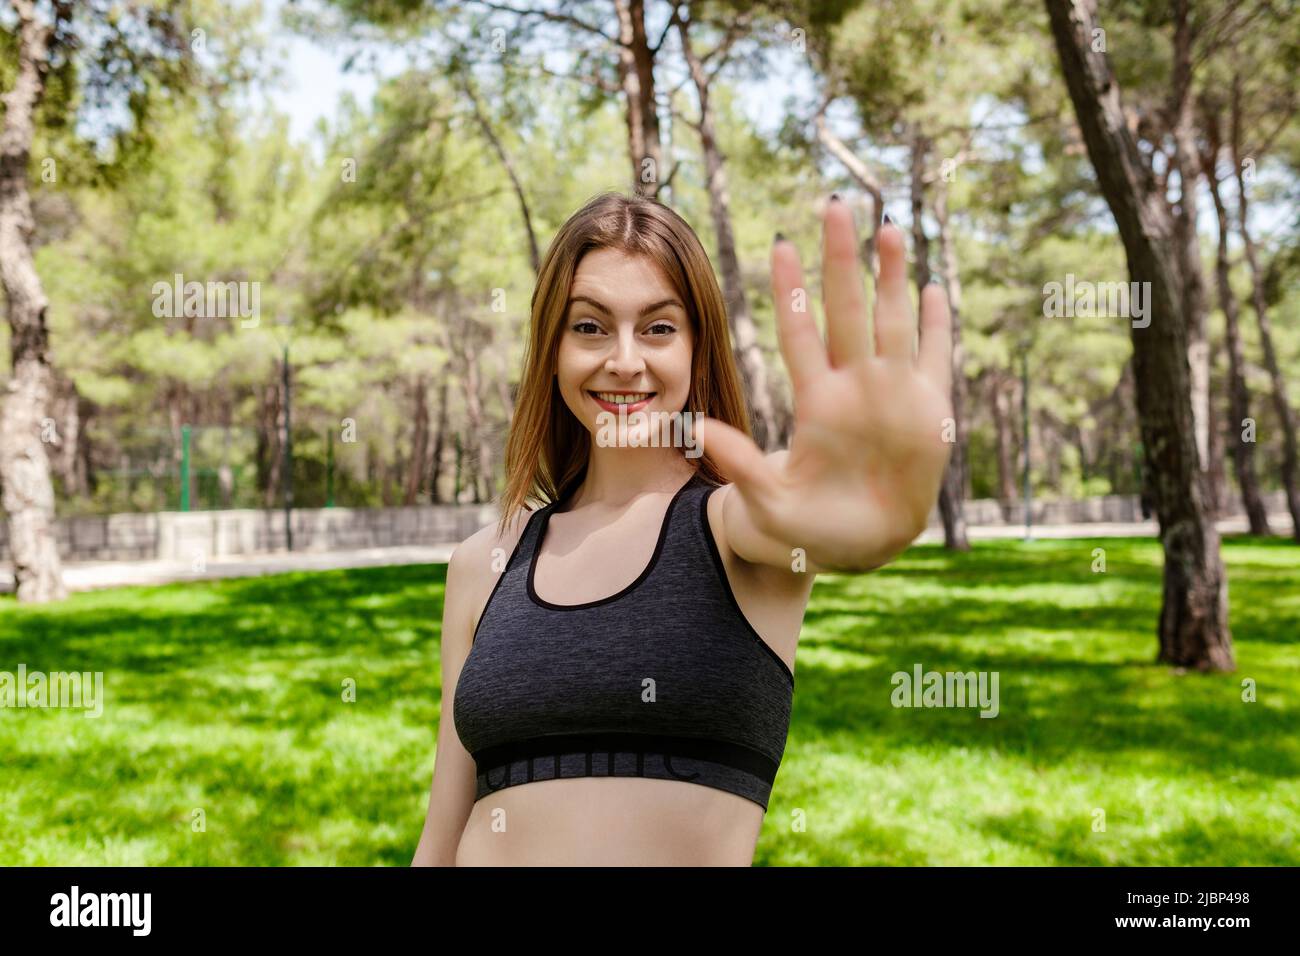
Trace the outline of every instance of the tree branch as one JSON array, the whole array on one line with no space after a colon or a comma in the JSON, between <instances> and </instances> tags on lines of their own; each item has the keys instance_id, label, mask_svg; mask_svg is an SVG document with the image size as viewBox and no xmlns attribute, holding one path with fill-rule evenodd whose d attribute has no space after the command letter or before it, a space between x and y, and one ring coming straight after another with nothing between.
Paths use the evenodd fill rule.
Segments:
<instances>
[{"instance_id":1,"label":"tree branch","mask_svg":"<svg viewBox=\"0 0 1300 956\"><path fill-rule=\"evenodd\" d=\"M599 36L611 44L619 44L617 38L610 36L598 28L574 16L547 10L525 9L518 8L491 0L471 0L469 1L495 11L511 13L520 16L529 16L540 17L547 21L566 24L589 33Z\"/></svg>"}]
</instances>

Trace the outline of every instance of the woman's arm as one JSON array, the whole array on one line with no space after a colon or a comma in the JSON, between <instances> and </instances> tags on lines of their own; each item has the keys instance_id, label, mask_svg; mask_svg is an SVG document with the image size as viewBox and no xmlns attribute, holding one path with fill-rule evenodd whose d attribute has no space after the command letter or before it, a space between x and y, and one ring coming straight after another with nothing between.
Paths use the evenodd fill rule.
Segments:
<instances>
[{"instance_id":1,"label":"woman's arm","mask_svg":"<svg viewBox=\"0 0 1300 956\"><path fill-rule=\"evenodd\" d=\"M476 767L454 729L454 700L456 683L470 649L474 623L471 619L473 597L480 589L475 578L491 566L482 557L482 535L492 532L491 526L477 532L455 549L448 565L441 644L442 693L436 754L426 821L412 861L411 866L454 866L459 842L474 802Z\"/></svg>"}]
</instances>

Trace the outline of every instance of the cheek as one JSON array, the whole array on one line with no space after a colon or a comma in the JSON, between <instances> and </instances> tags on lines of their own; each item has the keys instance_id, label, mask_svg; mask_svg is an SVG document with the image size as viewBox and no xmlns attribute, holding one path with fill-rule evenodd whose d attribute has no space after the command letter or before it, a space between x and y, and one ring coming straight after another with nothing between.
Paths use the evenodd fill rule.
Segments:
<instances>
[{"instance_id":1,"label":"cheek","mask_svg":"<svg viewBox=\"0 0 1300 956\"><path fill-rule=\"evenodd\" d=\"M671 375L674 388L684 392L689 390L691 377L693 354L688 343L673 349L664 370Z\"/></svg>"},{"instance_id":2,"label":"cheek","mask_svg":"<svg viewBox=\"0 0 1300 956\"><path fill-rule=\"evenodd\" d=\"M562 344L558 352L556 368L558 378L562 386L571 385L582 378L586 373L582 360L582 355L567 344Z\"/></svg>"},{"instance_id":3,"label":"cheek","mask_svg":"<svg viewBox=\"0 0 1300 956\"><path fill-rule=\"evenodd\" d=\"M580 405L584 396L584 385L599 371L600 363L589 353L580 348L562 344L557 352L555 381L559 392L566 404L575 409Z\"/></svg>"}]
</instances>

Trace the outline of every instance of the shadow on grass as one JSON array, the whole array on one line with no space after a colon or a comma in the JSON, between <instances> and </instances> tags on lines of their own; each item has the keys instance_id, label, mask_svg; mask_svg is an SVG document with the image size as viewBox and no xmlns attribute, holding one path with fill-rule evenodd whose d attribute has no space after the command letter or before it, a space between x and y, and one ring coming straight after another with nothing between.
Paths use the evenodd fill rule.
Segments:
<instances>
[{"instance_id":1,"label":"shadow on grass","mask_svg":"<svg viewBox=\"0 0 1300 956\"><path fill-rule=\"evenodd\" d=\"M0 748L20 785L10 802L16 823L0 846L13 863L99 862L170 864L408 863L423 821L440 704L439 642L446 565L291 574L81 594L55 607L28 608L0 599L0 670L104 671L107 702L101 721L64 711L26 711L19 720L0 721ZM1300 678L1271 655L1300 636L1300 548L1282 541L1226 541L1238 674L1179 675L1153 663L1161 577L1159 545L1151 539L1082 541L980 542L966 555L918 545L876 575L822 577L813 591L801 637L789 754L814 743L873 763L903 752L983 752L1037 771L1082 775L1089 765L1189 782L1242 773L1255 775L1261 793L1300 774ZM757 855L762 861L935 863L912 845L907 831L880 825L864 810L837 833L834 844L770 838ZM1020 807L1003 815L975 815L965 822L992 840L1014 844L1061 864L1095 865L1115 859L1088 830ZM999 715L983 720L975 709L894 708L891 676L919 664L926 670L999 673ZM1145 844L1128 839L1136 858L1212 864L1221 841L1239 839L1263 862L1287 854L1258 833L1225 820L1202 827L1170 822ZM1260 701L1243 704L1241 681L1255 679ZM194 809L204 808L208 829L196 835L190 827ZM1094 574L1095 548L1105 549L1106 571ZM342 700L350 682L356 702Z\"/></svg>"}]
</instances>

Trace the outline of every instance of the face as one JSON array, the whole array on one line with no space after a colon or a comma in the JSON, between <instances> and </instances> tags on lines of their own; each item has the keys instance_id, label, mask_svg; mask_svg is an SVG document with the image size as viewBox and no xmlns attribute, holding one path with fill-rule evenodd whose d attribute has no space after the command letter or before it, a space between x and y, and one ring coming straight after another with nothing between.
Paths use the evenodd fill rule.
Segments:
<instances>
[{"instance_id":1,"label":"face","mask_svg":"<svg viewBox=\"0 0 1300 956\"><path fill-rule=\"evenodd\" d=\"M573 281L557 358L557 379L561 396L575 416L594 434L602 425L601 413L618 414L618 404L605 401L621 393L620 402L636 392L639 400L627 405L627 414L683 411L690 392L693 333L684 304L655 262L646 256L632 256L620 250L604 248L587 253L580 262Z\"/></svg>"}]
</instances>

